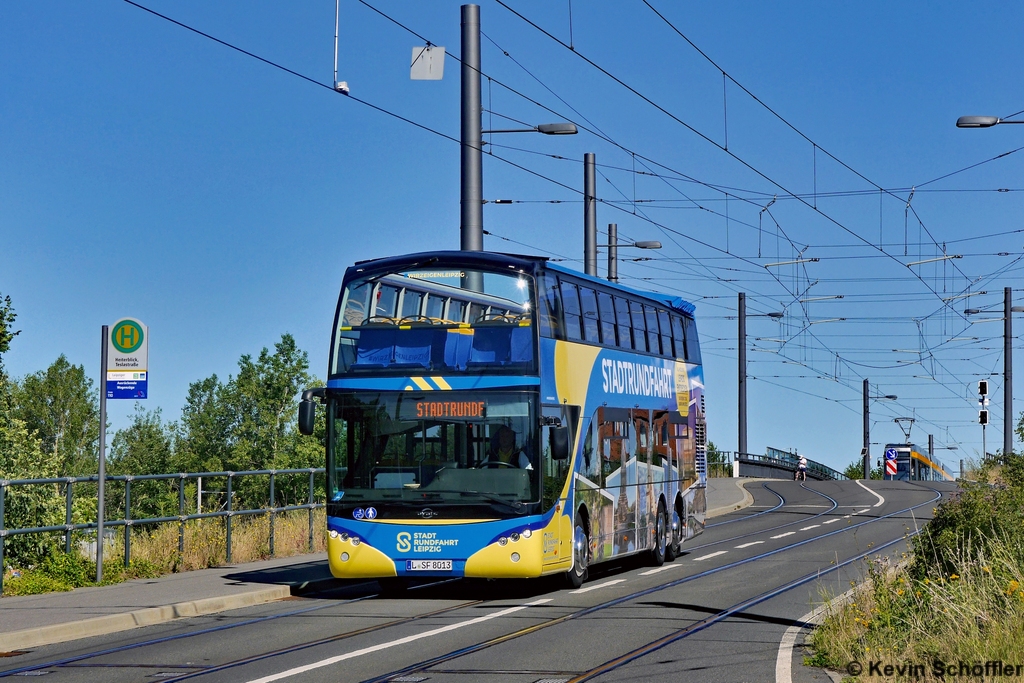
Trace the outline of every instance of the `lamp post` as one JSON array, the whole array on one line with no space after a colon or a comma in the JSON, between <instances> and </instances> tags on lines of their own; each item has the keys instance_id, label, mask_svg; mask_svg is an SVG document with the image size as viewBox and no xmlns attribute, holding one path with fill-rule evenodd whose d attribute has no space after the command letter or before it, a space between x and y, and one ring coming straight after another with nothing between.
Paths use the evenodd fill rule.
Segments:
<instances>
[{"instance_id":1,"label":"lamp post","mask_svg":"<svg viewBox=\"0 0 1024 683\"><path fill-rule=\"evenodd\" d=\"M611 282L618 282L617 266L618 258L617 254L618 248L634 248L650 250L662 249L662 244L658 241L636 241L623 243L619 243L617 239L617 224L611 222L608 226L608 244L607 279Z\"/></svg>"},{"instance_id":2,"label":"lamp post","mask_svg":"<svg viewBox=\"0 0 1024 683\"><path fill-rule=\"evenodd\" d=\"M1024 312L1024 306L1012 306L1012 291L1011 287L1004 287L1003 311L1004 333L1004 419L1003 454L1013 453L1013 414L1012 359L1012 312ZM964 311L967 316L983 313L982 309L969 308ZM983 445L983 456L988 456L984 452ZM1022 123L1020 122L1007 122L1011 123Z\"/></svg>"},{"instance_id":3,"label":"lamp post","mask_svg":"<svg viewBox=\"0 0 1024 683\"><path fill-rule=\"evenodd\" d=\"M896 400L899 398L895 395L881 395L871 396L869 380L865 378L863 381L863 472L865 481L870 479L871 466L870 445L870 404L872 400Z\"/></svg>"},{"instance_id":4,"label":"lamp post","mask_svg":"<svg viewBox=\"0 0 1024 683\"><path fill-rule=\"evenodd\" d=\"M746 334L746 292L738 292L738 433L737 453L744 456L747 452L747 409L746 382L747 378L746 367L746 347L747 343ZM768 317L778 320L784 316L784 312L774 311L764 314L752 314L752 317Z\"/></svg>"},{"instance_id":5,"label":"lamp post","mask_svg":"<svg viewBox=\"0 0 1024 683\"><path fill-rule=\"evenodd\" d=\"M462 50L461 83L461 208L460 219L461 249L468 251L482 251L483 244L482 135L486 133L519 132L536 132L548 135L564 135L577 133L576 125L569 123L542 124L531 128L487 131L482 130L481 74L480 57L480 25L479 6L474 4L461 5L461 46ZM482 289L482 280L475 288L471 282L465 286L471 289ZM469 273L469 280L479 279L479 273Z\"/></svg>"}]
</instances>

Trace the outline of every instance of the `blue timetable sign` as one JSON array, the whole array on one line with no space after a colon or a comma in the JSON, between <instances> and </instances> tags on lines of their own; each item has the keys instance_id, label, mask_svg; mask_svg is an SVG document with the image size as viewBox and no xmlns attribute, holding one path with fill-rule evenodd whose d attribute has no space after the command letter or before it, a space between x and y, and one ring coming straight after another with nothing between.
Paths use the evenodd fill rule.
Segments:
<instances>
[{"instance_id":1,"label":"blue timetable sign","mask_svg":"<svg viewBox=\"0 0 1024 683\"><path fill-rule=\"evenodd\" d=\"M108 399L146 399L148 395L148 372L107 372L106 391Z\"/></svg>"}]
</instances>

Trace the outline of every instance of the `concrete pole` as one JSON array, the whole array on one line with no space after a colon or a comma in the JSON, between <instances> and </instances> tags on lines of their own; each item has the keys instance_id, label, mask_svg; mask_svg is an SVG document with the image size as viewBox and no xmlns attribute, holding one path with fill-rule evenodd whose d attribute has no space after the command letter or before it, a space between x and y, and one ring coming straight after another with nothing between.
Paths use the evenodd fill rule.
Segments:
<instances>
[{"instance_id":1,"label":"concrete pole","mask_svg":"<svg viewBox=\"0 0 1024 683\"><path fill-rule=\"evenodd\" d=\"M870 426L869 407L870 403L869 392L869 380L864 378L863 383L863 445L865 452L863 459L863 471L865 480L870 479L871 467L870 440Z\"/></svg>"},{"instance_id":2,"label":"concrete pole","mask_svg":"<svg viewBox=\"0 0 1024 683\"><path fill-rule=\"evenodd\" d=\"M105 451L106 429L106 395L108 358L107 351L108 344L109 326L103 325L101 329L101 342L100 391L100 398L98 472L98 497L96 555L96 583L102 583L103 577L103 526L105 511L104 501L105 495Z\"/></svg>"},{"instance_id":3,"label":"concrete pole","mask_svg":"<svg viewBox=\"0 0 1024 683\"><path fill-rule=\"evenodd\" d=\"M617 224L613 223L608 225L608 280L612 282L618 282L617 267Z\"/></svg>"},{"instance_id":4,"label":"concrete pole","mask_svg":"<svg viewBox=\"0 0 1024 683\"><path fill-rule=\"evenodd\" d=\"M585 153L584 163L584 265L586 274L597 277L597 229L596 176L595 153Z\"/></svg>"},{"instance_id":5,"label":"concrete pole","mask_svg":"<svg viewBox=\"0 0 1024 683\"><path fill-rule=\"evenodd\" d=\"M461 75L461 250L483 251L483 235L482 148L482 122L480 56L480 21L478 5L470 4L461 6L461 54L462 58Z\"/></svg>"},{"instance_id":6,"label":"concrete pole","mask_svg":"<svg viewBox=\"0 0 1024 683\"><path fill-rule=\"evenodd\" d=\"M738 296L738 412L738 454L747 455L747 430L746 367L745 293L739 291Z\"/></svg>"},{"instance_id":7,"label":"concrete pole","mask_svg":"<svg viewBox=\"0 0 1024 683\"><path fill-rule=\"evenodd\" d=\"M1004 287L1004 426L1003 455L1013 453L1013 419L1012 354L1012 291L1010 287Z\"/></svg>"},{"instance_id":8,"label":"concrete pole","mask_svg":"<svg viewBox=\"0 0 1024 683\"><path fill-rule=\"evenodd\" d=\"M935 462L934 453L934 437L932 434L928 434L928 452L930 461Z\"/></svg>"}]
</instances>

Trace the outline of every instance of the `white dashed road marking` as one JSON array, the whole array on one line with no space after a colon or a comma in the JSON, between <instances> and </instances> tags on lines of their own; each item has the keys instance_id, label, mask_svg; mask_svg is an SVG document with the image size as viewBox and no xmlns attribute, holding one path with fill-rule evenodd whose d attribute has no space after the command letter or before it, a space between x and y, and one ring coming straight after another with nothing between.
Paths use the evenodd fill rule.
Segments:
<instances>
[{"instance_id":1,"label":"white dashed road marking","mask_svg":"<svg viewBox=\"0 0 1024 683\"><path fill-rule=\"evenodd\" d=\"M694 559L694 561L700 561L704 560L724 554L725 554L729 551L719 551Z\"/></svg>"}]
</instances>

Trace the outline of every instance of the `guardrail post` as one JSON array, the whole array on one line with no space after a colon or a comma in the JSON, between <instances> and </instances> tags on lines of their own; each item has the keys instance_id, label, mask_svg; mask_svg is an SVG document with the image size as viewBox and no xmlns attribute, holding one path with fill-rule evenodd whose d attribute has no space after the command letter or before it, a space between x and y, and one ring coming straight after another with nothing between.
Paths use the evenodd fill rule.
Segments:
<instances>
[{"instance_id":1,"label":"guardrail post","mask_svg":"<svg viewBox=\"0 0 1024 683\"><path fill-rule=\"evenodd\" d=\"M184 554L184 535L185 531L184 510L184 493L186 477L186 473L179 473L179 515L179 541L178 548L179 556Z\"/></svg>"},{"instance_id":2,"label":"guardrail post","mask_svg":"<svg viewBox=\"0 0 1024 683\"><path fill-rule=\"evenodd\" d=\"M125 516L124 539L124 565L127 570L130 563L131 549L131 515L130 511L131 497L131 487L132 477L128 476L125 481Z\"/></svg>"},{"instance_id":3,"label":"guardrail post","mask_svg":"<svg viewBox=\"0 0 1024 683\"><path fill-rule=\"evenodd\" d=\"M311 468L309 473L308 518L308 542L309 552L312 553L314 549L314 535L313 531L314 521L313 503L314 497L314 481L315 471Z\"/></svg>"},{"instance_id":4,"label":"guardrail post","mask_svg":"<svg viewBox=\"0 0 1024 683\"><path fill-rule=\"evenodd\" d=\"M231 563L232 559L232 487L233 473L229 472L227 476L227 499L226 508L227 512L226 519L226 563Z\"/></svg>"},{"instance_id":5,"label":"guardrail post","mask_svg":"<svg viewBox=\"0 0 1024 683\"><path fill-rule=\"evenodd\" d=\"M0 596L3 592L3 581L5 569L4 560L5 553L4 552L6 537L4 516L6 481L0 481Z\"/></svg>"},{"instance_id":6,"label":"guardrail post","mask_svg":"<svg viewBox=\"0 0 1024 683\"><path fill-rule=\"evenodd\" d=\"M274 511L275 505L275 471L271 470L269 477L269 523L269 553L272 558L275 554L275 525L274 527L275 515Z\"/></svg>"},{"instance_id":7,"label":"guardrail post","mask_svg":"<svg viewBox=\"0 0 1024 683\"><path fill-rule=\"evenodd\" d=\"M68 476L66 485L65 534L65 554L71 554L73 522L73 488L74 478Z\"/></svg>"}]
</instances>

